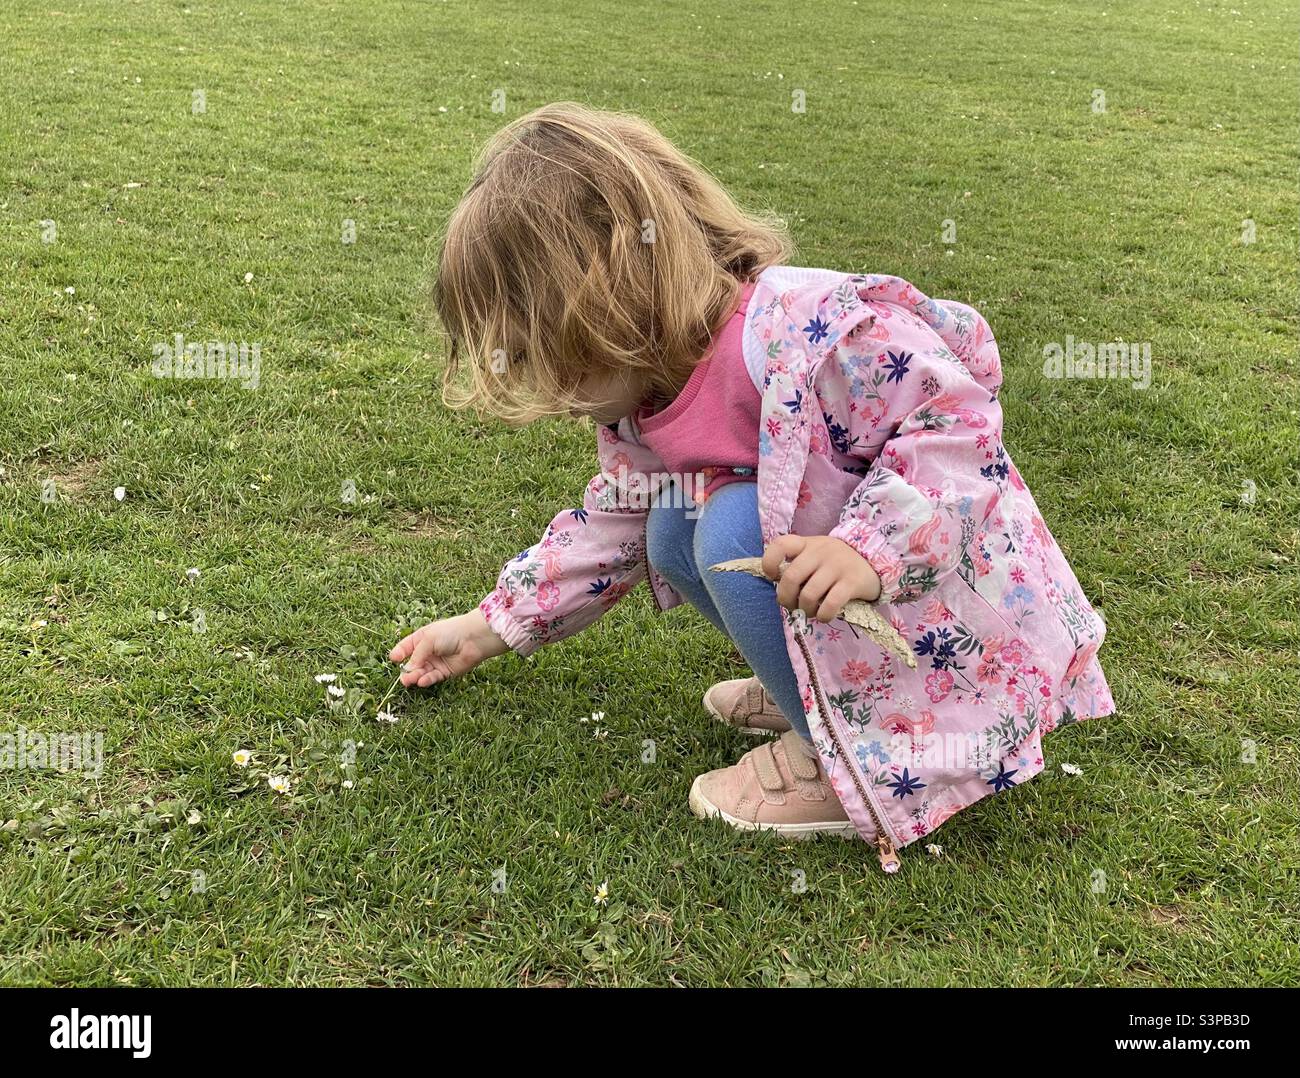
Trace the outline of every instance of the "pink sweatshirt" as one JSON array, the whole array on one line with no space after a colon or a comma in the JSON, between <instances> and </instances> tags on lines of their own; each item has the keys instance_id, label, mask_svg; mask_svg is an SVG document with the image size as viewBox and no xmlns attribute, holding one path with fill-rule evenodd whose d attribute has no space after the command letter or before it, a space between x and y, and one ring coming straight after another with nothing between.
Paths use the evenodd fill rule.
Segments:
<instances>
[{"instance_id":1,"label":"pink sweatshirt","mask_svg":"<svg viewBox=\"0 0 1300 1078\"><path fill-rule=\"evenodd\" d=\"M745 312L755 284L746 283L735 311L717 335L710 351L700 360L680 394L662 411L652 414L645 404L632 417L642 440L664 464L668 472L683 475L702 474L707 479L702 491L688 490L696 504L701 504L718 488L731 482L755 481L758 462L758 434L762 401L744 362L741 343Z\"/></svg>"}]
</instances>

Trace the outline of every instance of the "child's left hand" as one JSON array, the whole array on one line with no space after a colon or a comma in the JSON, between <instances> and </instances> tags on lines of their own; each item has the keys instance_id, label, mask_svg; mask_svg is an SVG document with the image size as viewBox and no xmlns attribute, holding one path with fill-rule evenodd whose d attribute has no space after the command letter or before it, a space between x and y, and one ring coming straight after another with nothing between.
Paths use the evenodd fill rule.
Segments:
<instances>
[{"instance_id":1,"label":"child's left hand","mask_svg":"<svg viewBox=\"0 0 1300 1078\"><path fill-rule=\"evenodd\" d=\"M880 580L869 562L843 540L827 536L803 536L788 534L777 538L765 548L762 560L763 573L770 579L778 581L776 592L778 603L790 610L799 609L823 622L829 622L840 615L845 604L851 599L876 600L881 592ZM787 559L788 563L781 570L781 563Z\"/></svg>"}]
</instances>

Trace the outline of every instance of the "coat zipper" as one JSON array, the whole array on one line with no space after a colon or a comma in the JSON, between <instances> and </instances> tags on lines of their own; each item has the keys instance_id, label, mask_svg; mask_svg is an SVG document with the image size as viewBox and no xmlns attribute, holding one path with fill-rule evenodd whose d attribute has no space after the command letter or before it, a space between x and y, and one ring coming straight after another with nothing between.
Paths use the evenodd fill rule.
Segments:
<instances>
[{"instance_id":1,"label":"coat zipper","mask_svg":"<svg viewBox=\"0 0 1300 1078\"><path fill-rule=\"evenodd\" d=\"M647 506L643 516L643 541L642 548L646 569L646 579L657 613L663 613L664 609L658 597L657 591L654 585L654 570L650 562L648 550L648 520L651 506ZM632 422L632 429L636 431L635 422ZM639 443L639 430L635 439Z\"/></svg>"},{"instance_id":2,"label":"coat zipper","mask_svg":"<svg viewBox=\"0 0 1300 1078\"><path fill-rule=\"evenodd\" d=\"M648 528L649 508L643 515L643 555L645 561L647 576L647 581L657 613L663 613L664 610L658 598L657 591L654 585L654 570L650 562L648 551Z\"/></svg>"},{"instance_id":3,"label":"coat zipper","mask_svg":"<svg viewBox=\"0 0 1300 1078\"><path fill-rule=\"evenodd\" d=\"M877 828L876 846L882 870L889 874L897 873L901 867L901 859L874 806L844 750L831 718L831 713L826 704L812 659L807 646L801 635L796 634L796 641L802 651L823 719L823 723L836 747L838 758L844 761L862 800Z\"/></svg>"},{"instance_id":4,"label":"coat zipper","mask_svg":"<svg viewBox=\"0 0 1300 1078\"><path fill-rule=\"evenodd\" d=\"M900 856L872 801L853 766L848 761L848 757L838 736L822 691L813 661L803 637L796 633L795 638L804 658L823 719L823 723L835 746L838 758L844 761L861 799L877 829L876 845L881 869L888 874L897 873L901 868ZM813 361L805 374L805 384L811 386L819 361ZM808 407L806 399L801 408Z\"/></svg>"}]
</instances>

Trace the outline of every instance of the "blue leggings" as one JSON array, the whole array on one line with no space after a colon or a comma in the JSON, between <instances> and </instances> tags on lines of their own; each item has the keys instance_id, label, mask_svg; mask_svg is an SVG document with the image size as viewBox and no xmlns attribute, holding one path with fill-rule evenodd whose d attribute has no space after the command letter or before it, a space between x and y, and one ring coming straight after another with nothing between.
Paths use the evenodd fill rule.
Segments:
<instances>
[{"instance_id":1,"label":"blue leggings","mask_svg":"<svg viewBox=\"0 0 1300 1078\"><path fill-rule=\"evenodd\" d=\"M681 503L692 504L674 487L664 487L663 496L652 503L647 526L647 554L650 564L704 616L733 641L796 732L810 739L800 692L788 655L781 612L772 582L740 573L710 572L707 567L718 562L743 557L762 556L763 546L757 508L757 483L743 480L718 488L690 518Z\"/></svg>"}]
</instances>

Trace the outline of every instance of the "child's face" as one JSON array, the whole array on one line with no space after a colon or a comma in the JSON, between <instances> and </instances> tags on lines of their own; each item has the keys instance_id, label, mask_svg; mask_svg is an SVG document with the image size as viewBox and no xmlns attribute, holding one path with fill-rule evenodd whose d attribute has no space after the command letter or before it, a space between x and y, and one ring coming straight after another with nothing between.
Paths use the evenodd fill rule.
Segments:
<instances>
[{"instance_id":1,"label":"child's face","mask_svg":"<svg viewBox=\"0 0 1300 1078\"><path fill-rule=\"evenodd\" d=\"M589 375L580 383L577 393L587 402L583 407L571 410L570 415L576 418L587 416L601 424L611 424L632 413L645 398L647 390L645 379L628 369L615 372Z\"/></svg>"}]
</instances>

